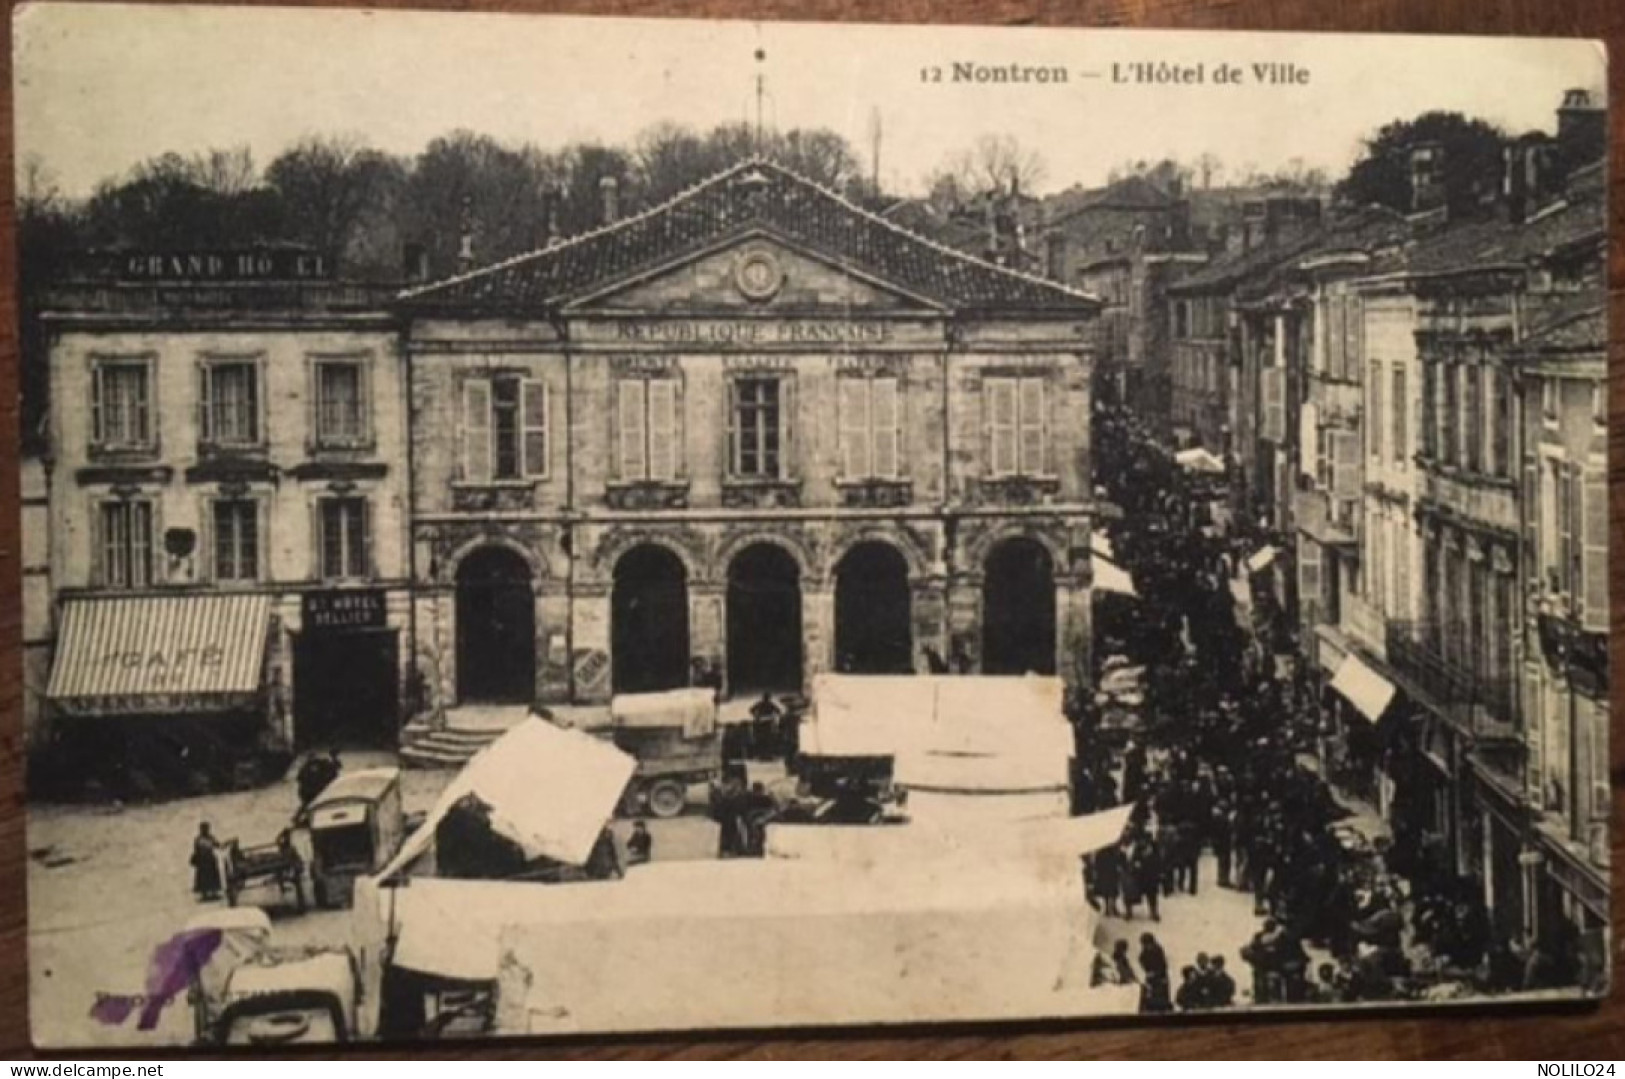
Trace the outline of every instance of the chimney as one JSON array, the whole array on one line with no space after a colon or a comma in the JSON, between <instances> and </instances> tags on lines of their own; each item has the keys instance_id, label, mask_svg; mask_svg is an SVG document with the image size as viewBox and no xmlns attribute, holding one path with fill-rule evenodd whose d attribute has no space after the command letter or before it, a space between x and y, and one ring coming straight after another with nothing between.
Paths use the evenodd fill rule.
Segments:
<instances>
[{"instance_id":1,"label":"chimney","mask_svg":"<svg viewBox=\"0 0 1625 1079\"><path fill-rule=\"evenodd\" d=\"M559 221L559 204L562 198L560 191L549 189L542 196L543 219L543 247L553 246L562 240Z\"/></svg>"},{"instance_id":2,"label":"chimney","mask_svg":"<svg viewBox=\"0 0 1625 1079\"><path fill-rule=\"evenodd\" d=\"M599 181L602 212L602 225L612 225L618 218L619 202L618 180L613 176L604 176Z\"/></svg>"},{"instance_id":3,"label":"chimney","mask_svg":"<svg viewBox=\"0 0 1625 1079\"><path fill-rule=\"evenodd\" d=\"M462 201L460 219L460 235L457 262L458 272L465 272L472 268L474 262L473 213L471 196L465 195Z\"/></svg>"},{"instance_id":4,"label":"chimney","mask_svg":"<svg viewBox=\"0 0 1625 1079\"><path fill-rule=\"evenodd\" d=\"M1412 213L1420 214L1437 210L1445 205L1445 193L1443 181L1443 147L1437 143L1427 142L1411 146L1409 153L1409 165Z\"/></svg>"},{"instance_id":5,"label":"chimney","mask_svg":"<svg viewBox=\"0 0 1625 1079\"><path fill-rule=\"evenodd\" d=\"M1606 111L1586 89L1575 88L1566 91L1563 101L1557 112L1557 139L1560 152L1564 160L1570 168L1581 166L1604 157L1606 147Z\"/></svg>"}]
</instances>

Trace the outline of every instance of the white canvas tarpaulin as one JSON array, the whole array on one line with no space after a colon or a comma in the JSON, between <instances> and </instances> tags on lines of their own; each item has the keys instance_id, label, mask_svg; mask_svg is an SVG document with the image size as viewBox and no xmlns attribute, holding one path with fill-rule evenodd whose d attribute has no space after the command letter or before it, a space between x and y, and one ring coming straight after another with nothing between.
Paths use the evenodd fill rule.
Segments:
<instances>
[{"instance_id":1,"label":"white canvas tarpaulin","mask_svg":"<svg viewBox=\"0 0 1625 1079\"><path fill-rule=\"evenodd\" d=\"M1188 471L1211 474L1223 473L1225 469L1223 461L1205 448L1195 447L1176 453L1175 460L1180 466Z\"/></svg>"},{"instance_id":2,"label":"white canvas tarpaulin","mask_svg":"<svg viewBox=\"0 0 1625 1079\"><path fill-rule=\"evenodd\" d=\"M655 693L615 695L610 705L613 726L634 729L682 727L684 737L694 739L708 736L716 730L717 714L714 691L706 688L684 688Z\"/></svg>"},{"instance_id":3,"label":"white canvas tarpaulin","mask_svg":"<svg viewBox=\"0 0 1625 1079\"><path fill-rule=\"evenodd\" d=\"M529 858L547 857L575 867L584 864L637 766L635 759L599 738L535 718L520 723L473 757L444 790L422 826L415 831L379 877L386 880L420 856L433 842L437 825L456 803L471 793L491 807L492 828L520 845Z\"/></svg>"}]
</instances>

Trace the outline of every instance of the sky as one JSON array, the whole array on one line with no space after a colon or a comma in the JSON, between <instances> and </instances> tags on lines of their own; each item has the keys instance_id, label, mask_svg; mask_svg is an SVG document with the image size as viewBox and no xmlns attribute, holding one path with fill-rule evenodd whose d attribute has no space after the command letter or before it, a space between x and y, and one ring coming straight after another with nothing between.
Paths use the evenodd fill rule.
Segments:
<instances>
[{"instance_id":1,"label":"sky","mask_svg":"<svg viewBox=\"0 0 1625 1079\"><path fill-rule=\"evenodd\" d=\"M1295 159L1338 175L1355 159L1362 139L1384 123L1432 109L1462 110L1515 130L1550 129L1564 89L1606 84L1603 45L1576 40L805 24L293 9L35 3L17 9L14 33L19 164L37 156L66 195L79 197L152 155L248 144L260 165L306 134L352 134L387 152L415 154L432 138L460 127L549 149L580 139L625 144L650 123L672 121L697 127L755 118L757 74L764 80L763 119L768 128L829 127L847 136L868 162L875 115L880 119L880 176L888 191L918 194L929 171L985 134L1008 135L1038 152L1048 167L1040 191L1101 183L1119 162L1215 155L1233 172L1252 164L1267 171ZM1012 68L1064 73L1065 81L987 82L955 78L967 68ZM1308 82L1262 82L1253 64L1297 65ZM1135 78L1145 64L1184 74L1182 83L1142 83ZM1240 77L1220 84L1218 75L1233 67Z\"/></svg>"}]
</instances>

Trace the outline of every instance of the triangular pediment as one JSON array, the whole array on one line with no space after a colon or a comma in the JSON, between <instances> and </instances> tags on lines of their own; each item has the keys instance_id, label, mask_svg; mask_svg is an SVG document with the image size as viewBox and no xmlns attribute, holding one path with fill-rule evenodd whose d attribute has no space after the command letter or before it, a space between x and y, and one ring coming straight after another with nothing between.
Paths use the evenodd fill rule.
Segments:
<instances>
[{"instance_id":1,"label":"triangular pediment","mask_svg":"<svg viewBox=\"0 0 1625 1079\"><path fill-rule=\"evenodd\" d=\"M675 261L641 269L592 294L580 297L567 306L573 312L730 314L780 312L790 314L873 312L921 312L941 309L938 305L890 282L769 234L755 233Z\"/></svg>"}]
</instances>

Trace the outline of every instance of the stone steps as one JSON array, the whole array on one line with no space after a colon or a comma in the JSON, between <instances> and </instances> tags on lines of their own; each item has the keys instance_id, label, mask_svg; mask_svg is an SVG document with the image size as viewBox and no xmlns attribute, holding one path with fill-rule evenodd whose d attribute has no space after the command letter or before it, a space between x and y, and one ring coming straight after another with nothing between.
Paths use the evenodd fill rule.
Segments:
<instances>
[{"instance_id":1,"label":"stone steps","mask_svg":"<svg viewBox=\"0 0 1625 1079\"><path fill-rule=\"evenodd\" d=\"M478 725L459 724L454 716L448 716L445 726L437 728L422 720L415 720L404 727L399 755L404 766L420 768L460 768L477 753L505 733L507 727L494 723L482 723Z\"/></svg>"}]
</instances>

